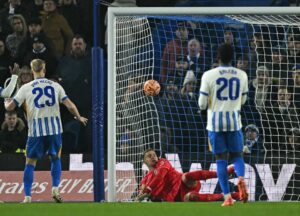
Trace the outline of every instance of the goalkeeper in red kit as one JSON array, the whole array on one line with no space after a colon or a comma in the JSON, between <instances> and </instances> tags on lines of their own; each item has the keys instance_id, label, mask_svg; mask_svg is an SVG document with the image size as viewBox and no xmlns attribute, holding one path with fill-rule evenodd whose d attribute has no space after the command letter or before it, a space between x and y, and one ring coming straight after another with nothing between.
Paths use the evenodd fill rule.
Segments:
<instances>
[{"instance_id":1,"label":"goalkeeper in red kit","mask_svg":"<svg viewBox=\"0 0 300 216\"><path fill-rule=\"evenodd\" d=\"M217 178L217 175L215 171L210 171L204 170L194 171L185 173L181 173L175 170L167 159L162 158L158 159L157 155L153 149L149 149L144 152L144 162L147 166L149 168L149 172L144 176L141 182L140 190L139 194L136 199L136 201L141 201L145 199L145 198L149 198L153 201L166 201L171 202L175 201L179 202L186 201L197 201L201 202L216 201L220 201L224 200L223 194L201 194L199 193L201 186L200 180L204 180L212 178ZM236 191L231 194L233 199L239 199L239 195ZM228 173L234 173L233 166L228 169Z\"/></svg>"}]
</instances>

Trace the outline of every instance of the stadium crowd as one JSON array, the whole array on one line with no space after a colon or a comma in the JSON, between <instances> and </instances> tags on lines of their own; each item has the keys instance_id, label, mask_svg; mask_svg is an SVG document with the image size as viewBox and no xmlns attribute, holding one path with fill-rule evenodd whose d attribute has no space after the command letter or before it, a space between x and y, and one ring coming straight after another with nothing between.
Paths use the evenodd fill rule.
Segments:
<instances>
[{"instance_id":1,"label":"stadium crowd","mask_svg":"<svg viewBox=\"0 0 300 216\"><path fill-rule=\"evenodd\" d=\"M0 86L6 86L9 82L11 74L9 68L15 64L20 66L18 83L15 92L24 84L33 80L33 76L30 70L30 62L34 59L40 58L46 62L46 78L60 83L68 93L69 98L73 100L84 115L89 117L91 113L91 71L92 66L89 46L87 44L90 40L89 25L83 28L84 24L88 18L88 12L84 16L85 7L89 4L83 4L84 1L68 0L9 0L0 2L1 7L0 14ZM26 108L24 105L22 108L11 112L5 112L1 107L0 116L1 125L0 138L0 152L5 153L22 152L25 148L27 130L26 123ZM91 146L90 125L86 128L81 126L66 110L62 108L63 123L64 131L64 152L68 153L73 152L91 152ZM3 104L3 98L0 102Z\"/></svg>"}]
</instances>

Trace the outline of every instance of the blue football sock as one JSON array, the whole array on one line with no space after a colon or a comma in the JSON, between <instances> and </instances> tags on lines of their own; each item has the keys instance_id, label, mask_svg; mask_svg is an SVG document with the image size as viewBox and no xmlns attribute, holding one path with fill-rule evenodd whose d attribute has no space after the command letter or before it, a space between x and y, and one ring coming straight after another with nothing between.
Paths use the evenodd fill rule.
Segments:
<instances>
[{"instance_id":1,"label":"blue football sock","mask_svg":"<svg viewBox=\"0 0 300 216\"><path fill-rule=\"evenodd\" d=\"M244 160L242 156L238 156L240 157L236 157L232 159L232 163L233 161L235 171L238 177L244 177L245 173L245 165Z\"/></svg>"},{"instance_id":2,"label":"blue football sock","mask_svg":"<svg viewBox=\"0 0 300 216\"><path fill-rule=\"evenodd\" d=\"M217 166L217 174L219 181L219 183L220 185L224 195L228 194L230 192L229 188L229 184L228 177L227 168L228 162L225 160L216 160Z\"/></svg>"},{"instance_id":3,"label":"blue football sock","mask_svg":"<svg viewBox=\"0 0 300 216\"><path fill-rule=\"evenodd\" d=\"M30 164L26 164L24 171L23 182L24 184L24 188L25 196L31 196L31 190L34 176L34 172L35 166L34 166Z\"/></svg>"},{"instance_id":4,"label":"blue football sock","mask_svg":"<svg viewBox=\"0 0 300 216\"><path fill-rule=\"evenodd\" d=\"M60 182L61 174L61 162L60 158L55 158L57 159L52 159L51 162L51 169L52 183L52 187L58 187Z\"/></svg>"}]
</instances>

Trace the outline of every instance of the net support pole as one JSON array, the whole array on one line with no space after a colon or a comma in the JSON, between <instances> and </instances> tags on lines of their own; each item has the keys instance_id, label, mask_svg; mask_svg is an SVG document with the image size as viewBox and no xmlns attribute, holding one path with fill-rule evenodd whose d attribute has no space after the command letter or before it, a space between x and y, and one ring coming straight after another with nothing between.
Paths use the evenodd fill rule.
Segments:
<instances>
[{"instance_id":1,"label":"net support pole","mask_svg":"<svg viewBox=\"0 0 300 216\"><path fill-rule=\"evenodd\" d=\"M116 131L116 127L115 123L116 119L116 111L115 113L116 105L116 101L114 93L116 89L115 78L115 70L116 66L114 62L116 54L116 48L114 39L116 36L114 25L113 25L115 17L113 13L108 13L108 53L108 62L111 62L111 64L108 64L108 86L110 86L107 99L108 107L107 113L108 113L107 119L111 120L107 122L108 124L108 132L107 136L108 144L108 196L107 198L108 202L112 202L116 201L116 191L115 187L116 183L116 137L115 138Z\"/></svg>"},{"instance_id":2,"label":"net support pole","mask_svg":"<svg viewBox=\"0 0 300 216\"><path fill-rule=\"evenodd\" d=\"M93 23L94 27L94 46L92 50L92 108L92 132L93 154L93 167L94 201L99 202L105 200L104 185L104 141L105 143L104 134L104 127L105 123L104 112L104 104L105 96L104 98L105 88L105 73L103 65L104 63L103 49L99 47L98 20L99 15L98 12L98 7L97 0L94 0L94 19Z\"/></svg>"}]
</instances>

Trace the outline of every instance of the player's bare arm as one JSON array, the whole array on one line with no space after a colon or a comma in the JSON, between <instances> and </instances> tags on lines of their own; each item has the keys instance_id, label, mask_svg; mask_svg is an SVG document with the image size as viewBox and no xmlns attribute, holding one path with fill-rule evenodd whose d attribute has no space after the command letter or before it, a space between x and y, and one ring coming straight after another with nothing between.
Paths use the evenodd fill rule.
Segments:
<instances>
[{"instance_id":1,"label":"player's bare arm","mask_svg":"<svg viewBox=\"0 0 300 216\"><path fill-rule=\"evenodd\" d=\"M68 99L65 99L62 103L66 106L70 113L74 115L76 120L77 120L83 124L85 126L87 125L88 119L84 117L81 116L76 106L71 100L67 98Z\"/></svg>"}]
</instances>

